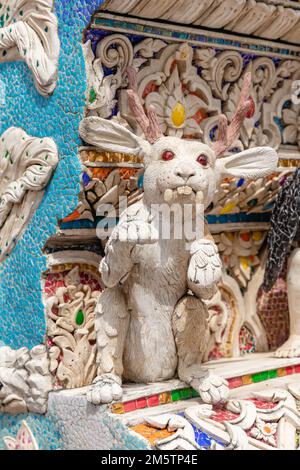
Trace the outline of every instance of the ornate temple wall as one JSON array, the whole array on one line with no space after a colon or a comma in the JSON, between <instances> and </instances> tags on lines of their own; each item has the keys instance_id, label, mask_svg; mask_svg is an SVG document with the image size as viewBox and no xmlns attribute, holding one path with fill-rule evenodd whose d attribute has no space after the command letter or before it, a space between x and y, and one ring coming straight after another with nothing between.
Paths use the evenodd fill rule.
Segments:
<instances>
[{"instance_id":1,"label":"ornate temple wall","mask_svg":"<svg viewBox=\"0 0 300 470\"><path fill-rule=\"evenodd\" d=\"M58 85L53 95L46 99L39 94L34 84L31 72L25 63L1 63L1 86L4 90L5 96L1 103L1 134L11 126L22 127L28 134L41 137L50 136L55 140L59 154L59 163L53 178L48 187L44 198L20 241L11 255L0 265L0 294L1 320L0 339L14 348L26 346L30 348L42 342L45 334L45 319L41 285L41 275L46 267L45 257L42 253L42 249L47 239L56 232L58 220L69 214L77 205L79 189L80 165L77 155L79 142L78 127L83 115L86 88L85 67L81 46L82 33L95 10L101 5L101 1L86 1L70 2L66 0L55 1L55 11L59 24L60 53Z\"/></svg>"},{"instance_id":2,"label":"ornate temple wall","mask_svg":"<svg viewBox=\"0 0 300 470\"><path fill-rule=\"evenodd\" d=\"M111 405L94 406L87 401L86 392L97 375L97 350L94 314L96 302L105 287L98 270L106 240L98 240L96 230L106 203L112 203L119 217L119 196L126 196L130 205L142 199L144 170L141 156L114 151L106 153L97 147L97 136L90 141L78 130L84 117L93 116L116 121L140 134L125 98L128 87L127 66L133 67L137 75L137 93L145 108L154 105L164 135L200 140L211 146L216 140L219 114L224 113L230 121L237 106L246 75L251 72L253 113L242 126L239 139L229 151L233 155L250 147L269 146L278 152L279 166L271 175L248 181L243 178L224 178L205 216L225 269L215 297L207 301L209 336L203 360L229 382L230 389L242 389L273 380L282 386L296 417L293 430L282 414L270 430L270 440L263 438L262 409L284 408L284 396L250 395L249 388L240 394L247 397L253 438L250 443L254 448L285 447L284 430L288 429L292 447L298 445L300 420L296 410L299 405L299 390L284 384L282 378L291 375L295 383L300 370L299 359L274 359L258 354L273 352L289 335L286 266L272 291L268 295L261 291L266 257L266 244L273 202L286 179L299 165L300 127L299 122L300 104L292 100L293 84L300 79L299 23L300 8L290 2L260 2L207 0L202 2L162 1L153 18L154 1L128 0L120 8L119 1L85 0L48 0L45 12L41 6L42 21L36 20L29 1L22 10L14 7L15 2L6 1L0 8L0 27L5 29L5 37L0 38L0 135L0 194L4 202L0 207L0 380L6 386L0 388L0 449L15 446L20 428L30 438L28 445L42 449L147 449L159 438L168 437L173 433L151 424L151 407L183 413L186 406L199 405L199 393L177 379L152 386L125 386L124 397ZM192 412L184 417L187 440L195 430L195 444L207 449L212 443L203 417L197 421ZM242 404L217 412L216 421L235 419L244 408ZM16 386L5 378L21 370ZM37 30L31 31L25 23L31 14ZM150 416L150 424L141 420L144 414ZM251 359L249 353L257 353L260 360ZM27 49L32 38L36 47Z\"/></svg>"}]
</instances>

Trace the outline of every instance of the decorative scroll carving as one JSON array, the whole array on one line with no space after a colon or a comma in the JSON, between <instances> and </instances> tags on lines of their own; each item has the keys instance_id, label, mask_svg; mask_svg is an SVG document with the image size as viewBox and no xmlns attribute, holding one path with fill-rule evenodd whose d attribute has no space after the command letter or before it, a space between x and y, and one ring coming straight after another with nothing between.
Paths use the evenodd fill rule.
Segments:
<instances>
[{"instance_id":1,"label":"decorative scroll carving","mask_svg":"<svg viewBox=\"0 0 300 470\"><path fill-rule=\"evenodd\" d=\"M11 127L2 136L0 144L0 249L0 261L6 258L12 250L16 242L20 237L29 221L42 199L44 192L43 190L47 185L58 162L58 155L56 146L53 140L49 138L36 138L28 136L22 129Z\"/></svg>"},{"instance_id":2,"label":"decorative scroll carving","mask_svg":"<svg viewBox=\"0 0 300 470\"><path fill-rule=\"evenodd\" d=\"M60 46L58 35L58 23L55 15L53 12L53 0L9 0L2 3L0 7L1 28L0 31L0 45L1 57L0 62L14 61L21 60L25 61L32 72L37 89L40 94L47 97L53 93L57 82L58 62Z\"/></svg>"},{"instance_id":3,"label":"decorative scroll carving","mask_svg":"<svg viewBox=\"0 0 300 470\"><path fill-rule=\"evenodd\" d=\"M224 274L221 282L218 286L217 292L210 300L205 302L208 309L208 322L210 335L205 354L204 360L210 360L239 355L238 332L245 316L244 304L242 296L237 283L234 279Z\"/></svg>"},{"instance_id":4,"label":"decorative scroll carving","mask_svg":"<svg viewBox=\"0 0 300 470\"><path fill-rule=\"evenodd\" d=\"M251 232L247 230L240 230L242 231L228 232L222 232L214 236L215 240L217 244L222 258L223 264L228 273L232 275L238 282L241 287L246 287L256 267L260 265L260 260L258 256L261 247L267 235L267 231L263 232L257 231Z\"/></svg>"},{"instance_id":5,"label":"decorative scroll carving","mask_svg":"<svg viewBox=\"0 0 300 470\"><path fill-rule=\"evenodd\" d=\"M48 393L52 388L52 382L49 367L49 362L47 352L44 345L35 346L30 352L27 348L22 348L18 350L13 350L6 346L0 347L0 412L15 414L30 412L44 414L47 409L47 403Z\"/></svg>"},{"instance_id":6,"label":"decorative scroll carving","mask_svg":"<svg viewBox=\"0 0 300 470\"><path fill-rule=\"evenodd\" d=\"M243 60L240 53L233 51L224 51L219 54L213 49L198 49L195 51L196 63L203 68L202 73L203 78L209 83L213 91L220 99L225 100L227 99L228 95L227 93L231 83L232 83L239 79L243 69Z\"/></svg>"},{"instance_id":7,"label":"decorative scroll carving","mask_svg":"<svg viewBox=\"0 0 300 470\"><path fill-rule=\"evenodd\" d=\"M201 137L202 133L200 126L201 121L209 115L216 115L220 110L220 105L212 96L211 91L203 79L197 73L196 67L192 65L193 55L193 49L185 43L174 49L174 45L167 46L164 50L159 59L151 59L149 65L143 68L137 78L138 82L139 95L145 100L145 104L148 109L152 105L155 107L161 128L164 134L168 135Z\"/></svg>"},{"instance_id":8,"label":"decorative scroll carving","mask_svg":"<svg viewBox=\"0 0 300 470\"><path fill-rule=\"evenodd\" d=\"M99 283L99 279L96 273L96 269L91 267L88 269L89 262L88 253L80 254L81 263L73 264L77 254L67 251L65 257L63 251L57 255L60 263L51 268L51 272L47 274L44 286L47 321L47 342L50 358L50 370L55 379L55 388L75 388L90 384L95 377L97 368L96 363L96 352L94 322L94 311L96 302L102 288ZM86 258L86 265L81 262ZM73 263L69 265L73 255ZM65 258L66 265L62 263Z\"/></svg>"},{"instance_id":9,"label":"decorative scroll carving","mask_svg":"<svg viewBox=\"0 0 300 470\"><path fill-rule=\"evenodd\" d=\"M294 449L298 447L296 438L300 428L300 414L298 410L299 390L292 384L287 390L283 388L251 393L244 399L238 399L228 400L224 405L216 407L209 405L199 405L185 408L185 418L197 428L216 441L212 449L225 450L253 450Z\"/></svg>"},{"instance_id":10,"label":"decorative scroll carving","mask_svg":"<svg viewBox=\"0 0 300 470\"><path fill-rule=\"evenodd\" d=\"M267 57L247 56L235 50L221 51L212 48L192 47L185 43L175 44L157 39L147 38L132 46L125 35L113 34L102 39L97 44L95 57L92 51L90 41L85 43L89 81L89 86L87 107L90 115L98 115L106 118L116 114L119 121L123 118L122 123L127 122L140 134L127 104L127 100L122 90L127 84L123 71L127 65L133 66L137 72L138 94L145 107L154 106L159 120L160 126L165 135L174 135L189 138L200 138L207 144L216 139L217 115L222 112L231 120L239 98L243 81L247 73L251 72L253 79L251 94L255 107L255 114L245 122L241 130L240 137L232 150L241 150L258 145L269 145L277 149L280 145L297 145L299 141L299 105L291 104L292 84L300 72L300 63L295 60L275 60ZM104 75L103 67L109 67L113 73ZM117 102L117 90L121 93Z\"/></svg>"},{"instance_id":11,"label":"decorative scroll carving","mask_svg":"<svg viewBox=\"0 0 300 470\"><path fill-rule=\"evenodd\" d=\"M105 118L110 117L117 102L116 97L116 91L120 88L124 81L124 73L127 67L132 63L133 57L133 48L129 39L125 36L117 34L113 34L105 37L98 44L95 53L92 50L90 40L83 45L83 49L85 57L87 75L88 79L87 98L87 107L90 111L91 115L95 114ZM114 73L104 76L103 67L113 68Z\"/></svg>"}]
</instances>

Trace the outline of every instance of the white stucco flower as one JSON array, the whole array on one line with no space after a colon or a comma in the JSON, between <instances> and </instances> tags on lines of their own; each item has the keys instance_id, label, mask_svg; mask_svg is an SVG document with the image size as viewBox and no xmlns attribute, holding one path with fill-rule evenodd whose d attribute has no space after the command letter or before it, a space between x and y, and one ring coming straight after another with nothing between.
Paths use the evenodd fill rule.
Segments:
<instances>
[{"instance_id":1,"label":"white stucco flower","mask_svg":"<svg viewBox=\"0 0 300 470\"><path fill-rule=\"evenodd\" d=\"M188 83L183 83L180 76L177 64L175 64L171 74L166 81L159 86L158 90L150 93L146 99L146 106L154 105L162 131L166 135L172 135L180 137L191 135L199 138L202 134L199 123L206 117L207 104L201 97L190 91Z\"/></svg>"},{"instance_id":2,"label":"white stucco flower","mask_svg":"<svg viewBox=\"0 0 300 470\"><path fill-rule=\"evenodd\" d=\"M256 439L261 440L273 446L277 446L276 445L275 435L277 431L278 423L265 422L261 420L257 419L255 426L251 429L250 434L250 435Z\"/></svg>"}]
</instances>

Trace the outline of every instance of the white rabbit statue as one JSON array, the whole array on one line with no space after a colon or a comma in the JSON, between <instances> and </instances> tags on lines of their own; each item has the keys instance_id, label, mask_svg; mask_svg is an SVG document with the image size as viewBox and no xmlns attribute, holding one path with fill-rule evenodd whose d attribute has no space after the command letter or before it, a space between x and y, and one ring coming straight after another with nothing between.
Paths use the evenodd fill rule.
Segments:
<instances>
[{"instance_id":1,"label":"white rabbit statue","mask_svg":"<svg viewBox=\"0 0 300 470\"><path fill-rule=\"evenodd\" d=\"M99 117L88 117L82 120L80 131L83 140L103 151L118 152L142 156L144 160L144 191L142 200L129 207L121 216L119 223L114 229L105 249L105 255L100 266L103 282L107 287L99 298L95 313L98 351L98 374L88 394L88 400L94 404L109 403L122 398L122 380L140 383L150 383L168 380L177 376L198 391L203 401L207 403L216 403L226 400L228 395L227 382L222 378L207 373L201 365L207 342L206 305L202 302L213 295L222 275L222 267L216 246L206 227L201 235L191 242L188 250L186 239L165 239L152 221L151 204L203 204L203 212L211 204L217 186L223 177L236 177L253 179L266 176L276 169L278 156L274 149L267 147L252 148L233 155L221 158L237 139L243 120L251 114L253 103L249 95L251 75L246 74L237 109L230 125L224 115L219 116L218 139L211 147L198 141L162 135L154 109L150 107L146 115L136 92L136 78L131 68L128 72L131 89L127 91L130 108L144 135L144 139L112 120L106 120Z\"/></svg>"}]
</instances>

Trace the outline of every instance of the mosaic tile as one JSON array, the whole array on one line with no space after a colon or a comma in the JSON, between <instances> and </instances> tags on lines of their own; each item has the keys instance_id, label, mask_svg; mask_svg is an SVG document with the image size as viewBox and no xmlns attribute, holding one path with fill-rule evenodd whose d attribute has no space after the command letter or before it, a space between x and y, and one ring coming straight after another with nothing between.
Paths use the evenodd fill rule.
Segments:
<instances>
[{"instance_id":1,"label":"mosaic tile","mask_svg":"<svg viewBox=\"0 0 300 470\"><path fill-rule=\"evenodd\" d=\"M79 141L78 134L79 123L83 115L86 85L84 61L81 46L82 32L94 12L101 4L101 0L56 0L55 5L55 12L58 18L61 49L59 64L59 79L57 89L49 99L41 98L36 89L30 72L24 63L9 63L1 64L1 86L5 91L5 100L0 102L0 134L11 126L20 126L30 135L52 137L58 146L60 161L55 174L36 213L26 231L12 254L0 267L0 306L1 310L0 339L10 346L16 348L26 346L30 348L42 342L45 334L45 323L40 280L41 274L46 269L46 262L41 250L48 237L55 233L58 220L70 214L76 207L78 201L80 170L80 164L77 154Z\"/></svg>"}]
</instances>

